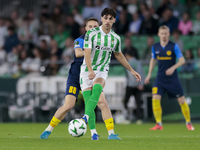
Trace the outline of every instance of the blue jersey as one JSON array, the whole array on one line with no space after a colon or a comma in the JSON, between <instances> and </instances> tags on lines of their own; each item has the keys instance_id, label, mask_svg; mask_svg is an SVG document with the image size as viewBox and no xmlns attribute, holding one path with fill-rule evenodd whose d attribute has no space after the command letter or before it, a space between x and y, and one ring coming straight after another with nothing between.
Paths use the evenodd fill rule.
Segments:
<instances>
[{"instance_id":1,"label":"blue jersey","mask_svg":"<svg viewBox=\"0 0 200 150\"><path fill-rule=\"evenodd\" d=\"M152 58L157 59L158 63L158 70L157 77L162 77L166 78L177 77L177 71L175 70L173 74L171 76L167 76L166 74L166 70L172 66L176 63L176 58L178 58L183 57L182 53L178 45L177 44L170 41L169 41L167 45L164 47L162 47L160 43L157 43L152 46Z\"/></svg>"},{"instance_id":2,"label":"blue jersey","mask_svg":"<svg viewBox=\"0 0 200 150\"><path fill-rule=\"evenodd\" d=\"M84 57L77 58L74 53L74 60L71 65L69 72L69 74L68 78L74 78L79 79L80 73L80 66L82 65ZM74 51L76 48L80 48L83 49L84 41L84 39L85 35L83 35L81 36L74 41Z\"/></svg>"}]
</instances>

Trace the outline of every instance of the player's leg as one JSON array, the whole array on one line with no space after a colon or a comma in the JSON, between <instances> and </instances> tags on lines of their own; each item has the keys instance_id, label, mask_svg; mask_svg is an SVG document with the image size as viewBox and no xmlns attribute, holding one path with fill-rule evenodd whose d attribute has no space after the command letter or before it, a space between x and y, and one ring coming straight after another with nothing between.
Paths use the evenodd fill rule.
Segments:
<instances>
[{"instance_id":1,"label":"player's leg","mask_svg":"<svg viewBox=\"0 0 200 150\"><path fill-rule=\"evenodd\" d=\"M118 137L118 135L114 133L114 121L109 107L107 102L105 98L105 96L103 92L101 92L100 98L98 103L97 106L101 109L102 117L106 126L108 133L109 137L108 135L108 139L118 140L122 140Z\"/></svg>"},{"instance_id":2,"label":"player's leg","mask_svg":"<svg viewBox=\"0 0 200 150\"><path fill-rule=\"evenodd\" d=\"M184 117L186 121L186 125L189 131L190 130L194 130L194 128L191 123L190 110L190 109L185 99L185 96L182 96L177 99L179 103L180 107L181 105L181 110Z\"/></svg>"},{"instance_id":3,"label":"player's leg","mask_svg":"<svg viewBox=\"0 0 200 150\"><path fill-rule=\"evenodd\" d=\"M142 124L143 113L142 110L142 106L141 91L137 89L139 88L134 88L133 94L134 94L137 107L136 109L136 113L137 119L136 124L140 125L141 124Z\"/></svg>"},{"instance_id":4,"label":"player's leg","mask_svg":"<svg viewBox=\"0 0 200 150\"><path fill-rule=\"evenodd\" d=\"M149 129L151 130L161 130L163 129L162 124L162 115L161 100L162 96L157 94L155 95L153 95L152 102L152 108L155 120L156 120L156 125L152 128Z\"/></svg>"},{"instance_id":5,"label":"player's leg","mask_svg":"<svg viewBox=\"0 0 200 150\"><path fill-rule=\"evenodd\" d=\"M124 101L124 106L126 110L128 109L127 104L129 100L131 95L132 95L132 88L131 88L127 86L126 89L126 91Z\"/></svg>"},{"instance_id":6,"label":"player's leg","mask_svg":"<svg viewBox=\"0 0 200 150\"><path fill-rule=\"evenodd\" d=\"M99 77L95 79L93 83L92 91L92 95L89 98L86 104L85 111L85 116L84 114L83 119L85 120L86 124L89 118L92 114L93 113L95 108L96 108L98 102L103 88L105 84L105 80L103 78Z\"/></svg>"},{"instance_id":7,"label":"player's leg","mask_svg":"<svg viewBox=\"0 0 200 150\"><path fill-rule=\"evenodd\" d=\"M64 118L67 113L68 112L73 108L76 102L76 97L73 95L66 95L65 98L65 104L58 109L54 115L51 121L50 122L50 123L43 133L41 134L40 138L43 139L47 139L53 130Z\"/></svg>"}]
</instances>

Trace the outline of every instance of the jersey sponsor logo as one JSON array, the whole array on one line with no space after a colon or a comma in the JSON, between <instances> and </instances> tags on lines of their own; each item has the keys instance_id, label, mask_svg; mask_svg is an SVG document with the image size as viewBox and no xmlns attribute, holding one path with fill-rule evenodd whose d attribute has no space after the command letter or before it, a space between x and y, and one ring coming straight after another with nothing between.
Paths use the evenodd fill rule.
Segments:
<instances>
[{"instance_id":1,"label":"jersey sponsor logo","mask_svg":"<svg viewBox=\"0 0 200 150\"><path fill-rule=\"evenodd\" d=\"M112 52L113 48L101 46L100 45L96 45L95 48L98 50L111 50Z\"/></svg>"},{"instance_id":2,"label":"jersey sponsor logo","mask_svg":"<svg viewBox=\"0 0 200 150\"><path fill-rule=\"evenodd\" d=\"M173 58L171 57L163 57L157 56L157 59L160 60L171 60Z\"/></svg>"},{"instance_id":3,"label":"jersey sponsor logo","mask_svg":"<svg viewBox=\"0 0 200 150\"><path fill-rule=\"evenodd\" d=\"M169 49L166 53L169 57L172 53Z\"/></svg>"},{"instance_id":4,"label":"jersey sponsor logo","mask_svg":"<svg viewBox=\"0 0 200 150\"><path fill-rule=\"evenodd\" d=\"M89 37L88 33L87 35L86 33L85 38L84 40L88 41Z\"/></svg>"}]
</instances>

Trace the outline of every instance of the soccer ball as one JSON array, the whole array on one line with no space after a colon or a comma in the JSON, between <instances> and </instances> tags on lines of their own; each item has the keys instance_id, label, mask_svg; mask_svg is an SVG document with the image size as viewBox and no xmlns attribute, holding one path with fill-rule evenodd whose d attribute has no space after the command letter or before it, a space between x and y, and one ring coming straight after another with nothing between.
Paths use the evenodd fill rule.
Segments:
<instances>
[{"instance_id":1,"label":"soccer ball","mask_svg":"<svg viewBox=\"0 0 200 150\"><path fill-rule=\"evenodd\" d=\"M75 119L71 121L70 122L68 128L68 130L69 134L70 134L74 137L79 137L83 136L86 132L87 130L87 126L85 122L81 119Z\"/></svg>"}]
</instances>

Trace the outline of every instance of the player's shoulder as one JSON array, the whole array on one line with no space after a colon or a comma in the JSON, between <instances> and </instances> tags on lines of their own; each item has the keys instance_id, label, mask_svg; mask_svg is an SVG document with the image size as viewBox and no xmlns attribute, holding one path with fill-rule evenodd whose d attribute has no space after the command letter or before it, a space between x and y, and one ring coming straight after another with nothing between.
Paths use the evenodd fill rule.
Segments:
<instances>
[{"instance_id":1,"label":"player's shoulder","mask_svg":"<svg viewBox=\"0 0 200 150\"><path fill-rule=\"evenodd\" d=\"M120 39L120 36L112 30L111 29L111 34L115 37L119 39Z\"/></svg>"},{"instance_id":2,"label":"player's shoulder","mask_svg":"<svg viewBox=\"0 0 200 150\"><path fill-rule=\"evenodd\" d=\"M174 46L175 45L177 44L171 41L170 40L168 44L170 44Z\"/></svg>"},{"instance_id":3,"label":"player's shoulder","mask_svg":"<svg viewBox=\"0 0 200 150\"><path fill-rule=\"evenodd\" d=\"M155 47L153 48L160 46L160 42L158 42L152 45L152 47Z\"/></svg>"},{"instance_id":4,"label":"player's shoulder","mask_svg":"<svg viewBox=\"0 0 200 150\"><path fill-rule=\"evenodd\" d=\"M85 33L89 35L92 34L96 34L100 32L100 28L98 27L94 27L96 28L93 28L86 32L88 33Z\"/></svg>"},{"instance_id":5,"label":"player's shoulder","mask_svg":"<svg viewBox=\"0 0 200 150\"><path fill-rule=\"evenodd\" d=\"M84 40L85 36L85 34L82 35L76 39L74 40L77 41Z\"/></svg>"}]
</instances>

